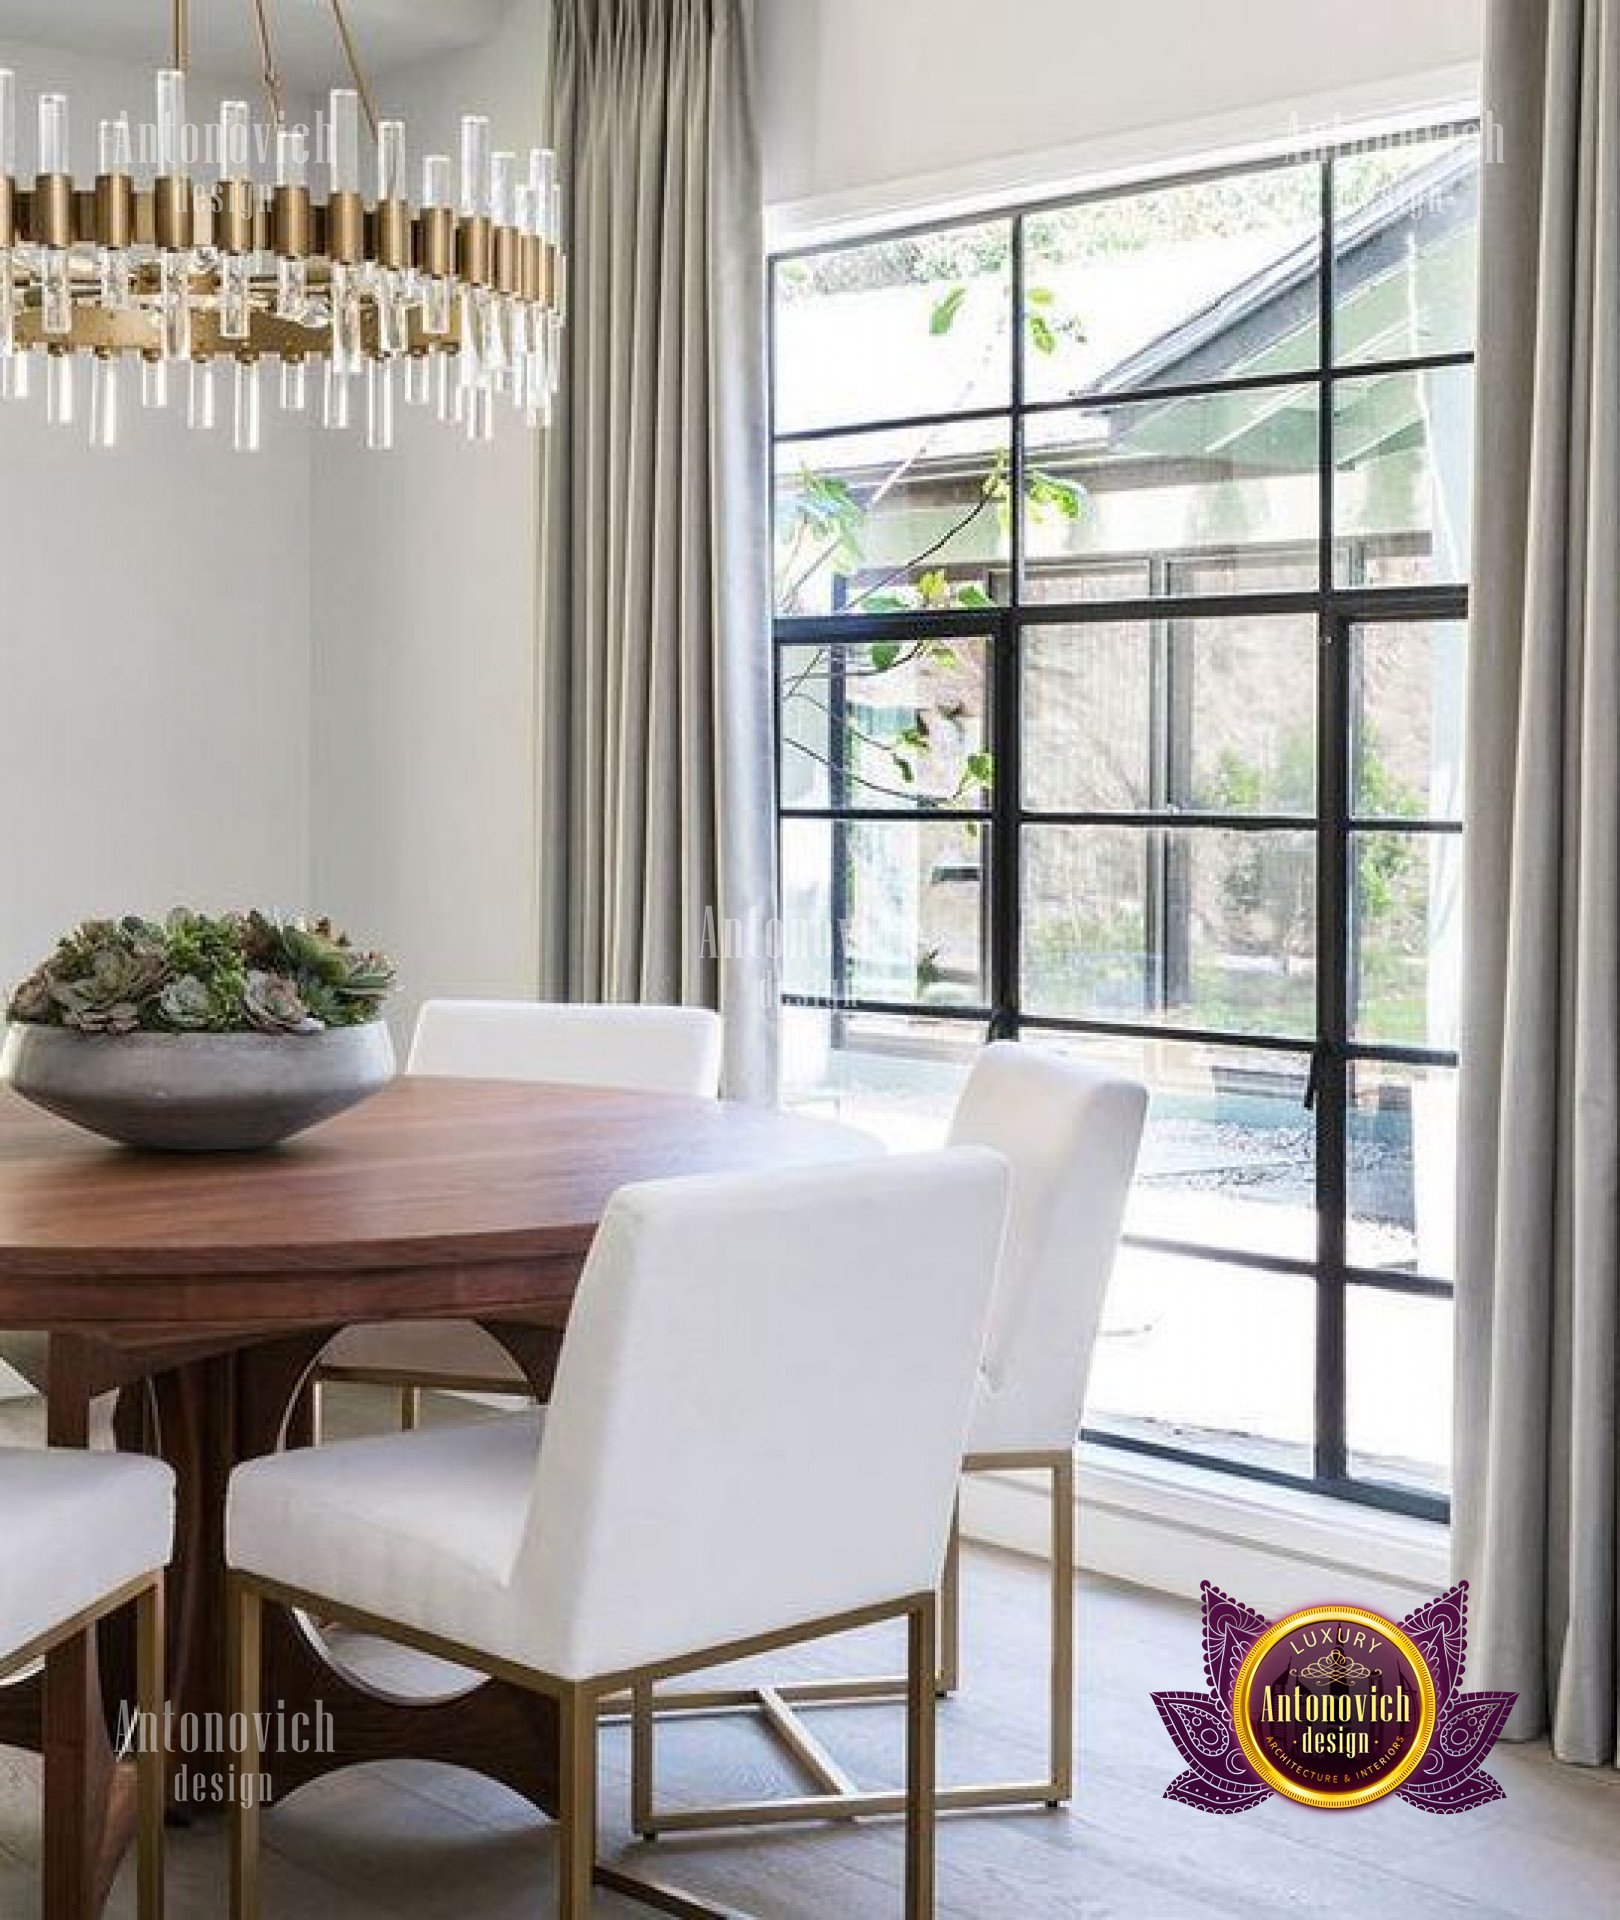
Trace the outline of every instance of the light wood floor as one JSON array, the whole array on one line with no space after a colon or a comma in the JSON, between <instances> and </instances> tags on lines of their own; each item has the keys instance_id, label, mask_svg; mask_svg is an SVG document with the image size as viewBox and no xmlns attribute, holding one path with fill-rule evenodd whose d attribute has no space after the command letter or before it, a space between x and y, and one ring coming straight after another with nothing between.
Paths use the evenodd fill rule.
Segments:
<instances>
[{"instance_id":1,"label":"light wood floor","mask_svg":"<svg viewBox=\"0 0 1620 1920\"><path fill-rule=\"evenodd\" d=\"M1153 1687L1202 1686L1196 1608L1157 1596L1089 1580L1081 1585L1080 1781L1072 1810L954 1817L941 1824L939 1912L949 1920L1296 1920L1302 1915L1384 1920L1575 1920L1620 1913L1620 1774L1559 1768L1538 1748L1499 1749L1491 1765L1507 1789L1507 1801L1470 1815L1441 1819L1389 1801L1355 1814L1321 1815L1279 1801L1221 1820L1163 1801L1161 1791L1180 1766L1148 1699ZM506 1791L450 1769L398 1762L338 1775L295 1796L266 1819L268 1920L540 1920L550 1909L551 1846L548 1825ZM892 1824L662 1841L650 1849L626 1844L626 1736L612 1727L603 1738L603 1853L773 1920L892 1920L899 1910L900 1835ZM965 1690L942 1710L942 1775L950 1779L1036 1767L1040 1750L1043 1579L1034 1564L976 1549L969 1554ZM673 1802L791 1788L795 1783L764 1735L743 1719L669 1725L660 1735L661 1783ZM0 1918L33 1920L39 1771L30 1756L0 1752ZM212 1821L171 1834L171 1914L178 1920L223 1920L224 1835ZM823 1713L817 1728L841 1759L877 1781L899 1777L898 1727L891 1708ZM856 1661L892 1667L895 1640L872 1634L775 1662L772 1670L849 1671ZM360 1648L355 1656L396 1684L425 1677L413 1658ZM600 1916L644 1915L646 1910L603 1894ZM134 1913L127 1877L111 1910L121 1920Z\"/></svg>"}]
</instances>

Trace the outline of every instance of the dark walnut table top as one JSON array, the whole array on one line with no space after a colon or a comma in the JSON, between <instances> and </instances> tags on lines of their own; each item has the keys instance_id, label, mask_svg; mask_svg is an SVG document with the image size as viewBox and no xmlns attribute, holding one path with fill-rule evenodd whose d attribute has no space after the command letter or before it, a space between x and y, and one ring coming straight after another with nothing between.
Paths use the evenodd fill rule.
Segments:
<instances>
[{"instance_id":1,"label":"dark walnut table top","mask_svg":"<svg viewBox=\"0 0 1620 1920\"><path fill-rule=\"evenodd\" d=\"M559 1299L570 1290L608 1198L632 1181L845 1157L874 1149L868 1138L837 1124L726 1102L565 1086L404 1076L370 1102L277 1149L251 1154L146 1154L106 1144L0 1090L0 1327L111 1327L181 1321L296 1322L378 1313L499 1311L544 1298L543 1273L553 1270Z\"/></svg>"}]
</instances>

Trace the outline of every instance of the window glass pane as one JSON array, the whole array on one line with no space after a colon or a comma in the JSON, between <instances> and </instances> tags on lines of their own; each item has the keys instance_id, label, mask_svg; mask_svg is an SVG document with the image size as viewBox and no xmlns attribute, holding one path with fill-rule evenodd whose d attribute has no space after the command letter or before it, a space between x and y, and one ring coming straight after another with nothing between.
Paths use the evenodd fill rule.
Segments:
<instances>
[{"instance_id":1,"label":"window glass pane","mask_svg":"<svg viewBox=\"0 0 1620 1920\"><path fill-rule=\"evenodd\" d=\"M787 432L1007 404L1010 386L1010 222L999 220L782 260L775 272L776 430Z\"/></svg>"},{"instance_id":2,"label":"window glass pane","mask_svg":"<svg viewBox=\"0 0 1620 1920\"><path fill-rule=\"evenodd\" d=\"M981 639L932 639L786 647L780 652L782 795L785 808L912 808L932 806L980 807L988 804L991 772L986 733L986 645Z\"/></svg>"},{"instance_id":3,"label":"window glass pane","mask_svg":"<svg viewBox=\"0 0 1620 1920\"><path fill-rule=\"evenodd\" d=\"M1442 1493L1450 1482L1453 1371L1452 1356L1453 1306L1448 1299L1353 1286L1348 1290L1346 1336L1348 1466L1354 1478Z\"/></svg>"},{"instance_id":4,"label":"window glass pane","mask_svg":"<svg viewBox=\"0 0 1620 1920\"><path fill-rule=\"evenodd\" d=\"M1138 193L1116 195L1029 218L1026 228L1026 280L1029 314L1024 340L1026 390L1032 399L1059 399L1102 389L1117 391L1312 367L1318 359L1321 192L1319 170L1314 164L1254 171Z\"/></svg>"},{"instance_id":5,"label":"window glass pane","mask_svg":"<svg viewBox=\"0 0 1620 1920\"><path fill-rule=\"evenodd\" d=\"M1180 591L1175 569L1195 565L1218 568L1250 553L1309 567L1313 585L1319 522L1317 396L1314 387L1286 387L1170 400L1126 402L1033 416L1026 424L1025 547L1031 570L1045 573L1044 598L1098 598L1098 594L1054 590L1061 574L1099 561L1147 563L1147 586L1153 596ZM1244 579L1238 591L1257 585Z\"/></svg>"},{"instance_id":6,"label":"window glass pane","mask_svg":"<svg viewBox=\"0 0 1620 1920\"><path fill-rule=\"evenodd\" d=\"M1420 1273L1442 1279L1454 1278L1457 1079L1455 1069L1360 1061L1352 1063L1348 1135L1348 1258L1354 1266Z\"/></svg>"},{"instance_id":7,"label":"window glass pane","mask_svg":"<svg viewBox=\"0 0 1620 1920\"><path fill-rule=\"evenodd\" d=\"M1315 1028L1315 847L1309 832L1041 826L1023 834L1023 999L1031 1013L1181 1024L1243 1032L1309 1035Z\"/></svg>"},{"instance_id":8,"label":"window glass pane","mask_svg":"<svg viewBox=\"0 0 1620 1920\"><path fill-rule=\"evenodd\" d=\"M1311 1260L1316 1252L1314 1117L1305 1106L1309 1056L1159 1039L1064 1035L1025 1028L1025 1044L1105 1067L1139 1080L1150 1089L1149 1111L1126 1226L1128 1232L1225 1249Z\"/></svg>"},{"instance_id":9,"label":"window glass pane","mask_svg":"<svg viewBox=\"0 0 1620 1920\"><path fill-rule=\"evenodd\" d=\"M1104 1309L1087 1398L1087 1424L1105 1432L1189 1447L1231 1459L1302 1473L1311 1471L1314 1394L1315 1289L1311 1280L1127 1246L1121 1249Z\"/></svg>"},{"instance_id":10,"label":"window glass pane","mask_svg":"<svg viewBox=\"0 0 1620 1920\"><path fill-rule=\"evenodd\" d=\"M1455 1049L1458 1036L1461 924L1462 840L1458 833L1357 833L1352 836L1351 997L1355 1035L1363 1041Z\"/></svg>"},{"instance_id":11,"label":"window glass pane","mask_svg":"<svg viewBox=\"0 0 1620 1920\"><path fill-rule=\"evenodd\" d=\"M788 1007L782 1015L782 1095L784 1106L866 1128L895 1149L918 1149L943 1145L957 1098L986 1033L981 1022L864 1014Z\"/></svg>"},{"instance_id":12,"label":"window glass pane","mask_svg":"<svg viewBox=\"0 0 1620 1920\"><path fill-rule=\"evenodd\" d=\"M1036 810L1087 811L1135 809L1314 814L1316 787L1315 623L1306 617L1024 627L1022 639L1024 803Z\"/></svg>"},{"instance_id":13,"label":"window glass pane","mask_svg":"<svg viewBox=\"0 0 1620 1920\"><path fill-rule=\"evenodd\" d=\"M1479 141L1473 136L1440 140L1411 139L1363 153L1344 155L1335 162L1335 354L1340 363L1395 359L1468 350L1473 346L1476 302Z\"/></svg>"},{"instance_id":14,"label":"window glass pane","mask_svg":"<svg viewBox=\"0 0 1620 1920\"><path fill-rule=\"evenodd\" d=\"M1117 562L1059 555L1054 557L1025 557L1023 599L1029 604L1132 600L1147 599L1153 592L1153 563L1145 557Z\"/></svg>"},{"instance_id":15,"label":"window glass pane","mask_svg":"<svg viewBox=\"0 0 1620 1920\"><path fill-rule=\"evenodd\" d=\"M1335 488L1335 569L1339 585L1389 587L1465 581L1469 564L1473 437L1473 373L1465 366L1337 381L1334 388Z\"/></svg>"},{"instance_id":16,"label":"window glass pane","mask_svg":"<svg viewBox=\"0 0 1620 1920\"><path fill-rule=\"evenodd\" d=\"M958 822L849 823L789 818L781 837L785 992L921 1003L983 1004L987 988L984 960L984 836L979 826Z\"/></svg>"},{"instance_id":17,"label":"window glass pane","mask_svg":"<svg viewBox=\"0 0 1620 1920\"><path fill-rule=\"evenodd\" d=\"M1008 543L1007 426L1004 421L900 430L778 443L776 455L776 608L783 616L840 613L872 614L900 609L983 606L1005 597Z\"/></svg>"},{"instance_id":18,"label":"window glass pane","mask_svg":"<svg viewBox=\"0 0 1620 1920\"><path fill-rule=\"evenodd\" d=\"M1353 633L1352 678L1352 721L1353 811L1366 818L1402 817L1461 820L1463 795L1466 622L1405 622L1359 626Z\"/></svg>"}]
</instances>

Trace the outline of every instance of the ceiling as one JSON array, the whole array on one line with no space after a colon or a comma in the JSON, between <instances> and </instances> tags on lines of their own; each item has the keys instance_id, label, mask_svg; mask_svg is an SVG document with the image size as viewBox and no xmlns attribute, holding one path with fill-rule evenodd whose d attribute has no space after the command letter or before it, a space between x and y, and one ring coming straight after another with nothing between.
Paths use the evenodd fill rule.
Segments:
<instances>
[{"instance_id":1,"label":"ceiling","mask_svg":"<svg viewBox=\"0 0 1620 1920\"><path fill-rule=\"evenodd\" d=\"M12 39L158 63L169 45L171 0L5 0L0 0L0 41ZM481 41L493 31L509 0L345 0L346 11L368 70L379 71ZM338 78L342 62L329 0L266 0L279 67L289 84L321 88ZM217 76L239 73L256 81L260 68L252 0L190 0L191 65L199 72Z\"/></svg>"}]
</instances>

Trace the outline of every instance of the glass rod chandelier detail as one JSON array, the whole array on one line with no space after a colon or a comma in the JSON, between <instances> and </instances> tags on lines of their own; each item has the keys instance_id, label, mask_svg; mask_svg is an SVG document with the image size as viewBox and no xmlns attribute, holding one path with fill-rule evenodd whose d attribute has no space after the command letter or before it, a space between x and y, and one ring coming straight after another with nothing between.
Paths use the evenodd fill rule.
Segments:
<instances>
[{"instance_id":1,"label":"glass rod chandelier detail","mask_svg":"<svg viewBox=\"0 0 1620 1920\"><path fill-rule=\"evenodd\" d=\"M218 386L228 373L233 444L244 452L260 446L264 369L276 370L280 406L297 414L310 409L315 371L323 425L340 431L363 421L367 446L384 451L394 442L396 403L426 407L476 441L492 438L500 405L531 426L549 426L561 360L566 265L560 246L560 192L551 151L494 152L488 118L463 117L459 159L433 153L421 162L419 201L410 199L405 124L377 117L341 0L330 4L355 85L333 90L314 131L288 123L263 0L252 0L271 112L270 125L256 124L246 100L224 100L216 126L192 127L186 112L187 4L173 0L173 66L156 73L154 121L133 131L128 115L99 122L99 164L93 188L76 183L69 158L69 100L59 92L37 97L37 164L30 186L19 182L16 76L0 68L0 399L26 399L41 371L49 420L74 426L87 366L90 444L116 446L125 375L137 376L143 408L183 404L191 427L212 430L224 414ZM362 180L361 111L374 133L375 167L370 196Z\"/></svg>"}]
</instances>

